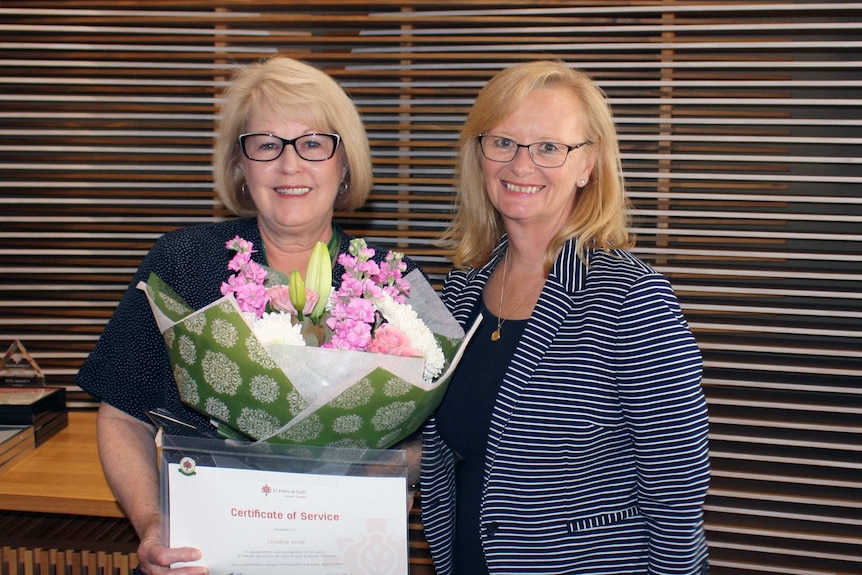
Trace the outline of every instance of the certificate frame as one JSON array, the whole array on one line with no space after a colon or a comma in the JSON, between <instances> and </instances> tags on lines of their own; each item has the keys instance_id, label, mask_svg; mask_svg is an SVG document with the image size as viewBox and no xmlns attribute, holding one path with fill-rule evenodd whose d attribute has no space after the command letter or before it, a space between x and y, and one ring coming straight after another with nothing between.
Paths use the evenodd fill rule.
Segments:
<instances>
[{"instance_id":1,"label":"certificate frame","mask_svg":"<svg viewBox=\"0 0 862 575\"><path fill-rule=\"evenodd\" d=\"M265 575L287 573L305 575L408 575L409 566L406 451L395 449L385 450L309 447L180 436L162 435L160 441L160 470L163 543L170 547L196 547L202 551L202 559L187 565L206 565L212 575L248 574Z\"/></svg>"}]
</instances>

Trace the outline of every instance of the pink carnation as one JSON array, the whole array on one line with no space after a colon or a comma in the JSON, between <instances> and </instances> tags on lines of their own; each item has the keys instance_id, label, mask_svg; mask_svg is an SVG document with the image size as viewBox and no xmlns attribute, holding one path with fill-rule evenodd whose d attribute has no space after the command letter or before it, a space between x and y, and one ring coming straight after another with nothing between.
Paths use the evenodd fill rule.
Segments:
<instances>
[{"instance_id":1,"label":"pink carnation","mask_svg":"<svg viewBox=\"0 0 862 575\"><path fill-rule=\"evenodd\" d=\"M281 284L267 288L267 294L270 299L270 305L274 310L287 312L295 315L297 311L290 300L289 286Z\"/></svg>"},{"instance_id":2,"label":"pink carnation","mask_svg":"<svg viewBox=\"0 0 862 575\"><path fill-rule=\"evenodd\" d=\"M384 354L406 357L422 357L422 353L418 350L410 346L410 340L404 332L391 324L387 323L378 327L368 349L369 352Z\"/></svg>"}]
</instances>

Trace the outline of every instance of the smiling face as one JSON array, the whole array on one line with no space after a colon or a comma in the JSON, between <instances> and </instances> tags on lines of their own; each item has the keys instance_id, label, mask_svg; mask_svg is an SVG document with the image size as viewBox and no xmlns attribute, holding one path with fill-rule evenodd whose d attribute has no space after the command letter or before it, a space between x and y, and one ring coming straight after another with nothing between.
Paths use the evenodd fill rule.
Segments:
<instances>
[{"instance_id":1,"label":"smiling face","mask_svg":"<svg viewBox=\"0 0 862 575\"><path fill-rule=\"evenodd\" d=\"M278 237L287 237L292 235L323 236L330 229L334 203L346 171L342 146L338 148L334 156L328 160L314 162L301 159L292 145L288 145L276 160L263 162L251 160L242 156L240 166L244 174L249 193L257 209L259 225L263 234ZM252 133L268 133L290 140L309 133L326 131L306 124L302 121L277 114L270 108L265 107L250 113L245 131Z\"/></svg>"},{"instance_id":2,"label":"smiling face","mask_svg":"<svg viewBox=\"0 0 862 575\"><path fill-rule=\"evenodd\" d=\"M502 216L506 228L510 230L512 226L522 226L544 236L552 235L558 231L574 207L577 190L580 180L588 180L595 159L589 145L570 151L563 166L552 168L539 167L533 162L527 149L521 147L512 162L502 163L482 158L485 186L489 199ZM551 142L577 146L586 139L582 126L583 108L573 94L563 88L550 88L532 91L520 107L499 124L488 130L489 134L510 139L515 142L528 145L538 142Z\"/></svg>"}]
</instances>

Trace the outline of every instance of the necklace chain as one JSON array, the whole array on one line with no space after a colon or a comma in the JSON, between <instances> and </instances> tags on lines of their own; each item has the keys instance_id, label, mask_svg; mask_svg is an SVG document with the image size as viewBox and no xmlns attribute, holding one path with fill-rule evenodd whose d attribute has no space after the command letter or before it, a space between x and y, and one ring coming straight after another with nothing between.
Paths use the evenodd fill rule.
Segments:
<instances>
[{"instance_id":1,"label":"necklace chain","mask_svg":"<svg viewBox=\"0 0 862 575\"><path fill-rule=\"evenodd\" d=\"M503 272L500 293L500 302L497 317L497 324L496 328L491 335L491 341L494 342L498 341L501 337L501 330L502 326L505 321L502 317L505 287L506 283L506 277L508 257L508 251L504 257L503 266Z\"/></svg>"},{"instance_id":2,"label":"necklace chain","mask_svg":"<svg viewBox=\"0 0 862 575\"><path fill-rule=\"evenodd\" d=\"M506 320L502 317L503 315L504 296L506 284L508 261L508 251L503 259L503 264L502 281L500 291L499 309L497 315L497 322L496 329L492 332L490 337L491 341L496 342L502 337L502 333L501 329ZM535 289L543 284L545 279L544 277L540 277L537 281L531 284L521 301L517 302L513 310L514 313L523 308L530 300L531 295L535 295Z\"/></svg>"}]
</instances>

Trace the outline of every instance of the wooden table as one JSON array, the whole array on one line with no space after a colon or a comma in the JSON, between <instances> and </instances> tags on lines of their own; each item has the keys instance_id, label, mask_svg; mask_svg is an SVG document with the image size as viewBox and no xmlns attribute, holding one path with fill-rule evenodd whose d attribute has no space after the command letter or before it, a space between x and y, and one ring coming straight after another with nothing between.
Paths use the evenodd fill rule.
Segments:
<instances>
[{"instance_id":1,"label":"wooden table","mask_svg":"<svg viewBox=\"0 0 862 575\"><path fill-rule=\"evenodd\" d=\"M10 467L0 472L0 572L5 565L18 566L10 573L112 573L116 575L128 575L136 564L137 538L107 484L102 471L96 445L96 411L69 411L69 425ZM434 572L424 538L417 505L412 511L410 526L410 575L429 575ZM85 534L85 540L73 540L79 534Z\"/></svg>"},{"instance_id":2,"label":"wooden table","mask_svg":"<svg viewBox=\"0 0 862 575\"><path fill-rule=\"evenodd\" d=\"M96 444L96 411L69 411L69 425L8 468L0 472L0 510L82 515L120 518L125 517L103 475Z\"/></svg>"},{"instance_id":3,"label":"wooden table","mask_svg":"<svg viewBox=\"0 0 862 575\"><path fill-rule=\"evenodd\" d=\"M69 425L0 473L0 565L5 573L110 573L116 575L130 575L136 563L137 537L114 497L103 475L96 444L96 411L69 411Z\"/></svg>"}]
</instances>

